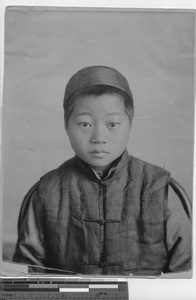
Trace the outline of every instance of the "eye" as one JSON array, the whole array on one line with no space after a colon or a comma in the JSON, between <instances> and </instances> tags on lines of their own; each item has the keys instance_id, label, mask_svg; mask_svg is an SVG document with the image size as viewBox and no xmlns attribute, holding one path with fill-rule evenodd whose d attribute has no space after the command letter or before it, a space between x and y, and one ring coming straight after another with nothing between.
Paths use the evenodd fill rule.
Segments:
<instances>
[{"instance_id":1,"label":"eye","mask_svg":"<svg viewBox=\"0 0 196 300\"><path fill-rule=\"evenodd\" d=\"M118 122L110 122L108 125L109 128L115 128L119 126L121 124Z\"/></svg>"},{"instance_id":2,"label":"eye","mask_svg":"<svg viewBox=\"0 0 196 300\"><path fill-rule=\"evenodd\" d=\"M78 122L79 126L84 127L92 127L92 125L90 123L86 122L80 122L79 124Z\"/></svg>"}]
</instances>

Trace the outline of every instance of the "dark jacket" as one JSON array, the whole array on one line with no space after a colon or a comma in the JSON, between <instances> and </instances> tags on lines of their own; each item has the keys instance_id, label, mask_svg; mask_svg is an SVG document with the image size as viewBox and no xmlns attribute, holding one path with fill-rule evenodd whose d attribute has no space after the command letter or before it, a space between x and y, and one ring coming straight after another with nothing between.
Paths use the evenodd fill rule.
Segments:
<instances>
[{"instance_id":1,"label":"dark jacket","mask_svg":"<svg viewBox=\"0 0 196 300\"><path fill-rule=\"evenodd\" d=\"M19 235L14 260L26 263L70 271L78 273L87 274L141 275L159 274L163 272L173 271L177 272L186 270L190 268L191 249L190 238L190 223L180 201L172 212L168 210L168 195L168 190L170 179L170 175L166 170L142 161L130 155L125 151L121 158L114 163L108 174L103 179L99 178L91 168L77 157L69 160L57 169L50 172L41 178L39 182L31 189L24 200L19 219ZM173 228L168 229L170 215L174 213L179 214L183 216L178 224L174 224Z\"/></svg>"}]
</instances>

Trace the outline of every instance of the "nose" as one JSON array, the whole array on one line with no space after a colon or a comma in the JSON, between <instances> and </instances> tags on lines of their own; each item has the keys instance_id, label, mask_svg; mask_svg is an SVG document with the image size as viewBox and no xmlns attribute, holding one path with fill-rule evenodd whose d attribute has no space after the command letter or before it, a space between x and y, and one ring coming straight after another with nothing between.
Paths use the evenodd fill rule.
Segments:
<instances>
[{"instance_id":1,"label":"nose","mask_svg":"<svg viewBox=\"0 0 196 300\"><path fill-rule=\"evenodd\" d=\"M95 144L105 144L106 142L106 138L104 132L104 128L103 130L102 126L94 126L90 140L90 143Z\"/></svg>"}]
</instances>

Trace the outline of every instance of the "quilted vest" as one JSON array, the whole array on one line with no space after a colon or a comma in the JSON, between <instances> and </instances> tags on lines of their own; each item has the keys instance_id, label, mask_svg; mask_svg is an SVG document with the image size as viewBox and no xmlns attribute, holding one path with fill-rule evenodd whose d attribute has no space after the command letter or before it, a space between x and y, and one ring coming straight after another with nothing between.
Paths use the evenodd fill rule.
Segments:
<instances>
[{"instance_id":1,"label":"quilted vest","mask_svg":"<svg viewBox=\"0 0 196 300\"><path fill-rule=\"evenodd\" d=\"M162 168L146 163L132 156L125 151L121 158L114 164L109 173L104 179L99 179L88 165L76 157L66 162L57 169L45 174L23 201L19 222L19 228L31 198L37 201L34 205L39 205L42 232L37 234L43 237L43 242L45 255L44 266L52 268L61 269L83 274L128 275L146 275L159 274L164 271L167 264L166 231L167 205L167 193L170 174Z\"/></svg>"},{"instance_id":2,"label":"quilted vest","mask_svg":"<svg viewBox=\"0 0 196 300\"><path fill-rule=\"evenodd\" d=\"M46 255L46 266L85 274L130 275L128 274L141 275L159 274L163 271L167 263L167 251L165 242L166 234L165 226L167 207L167 191L170 174L163 169L144 162L134 157L130 156L125 152L117 165L104 180L98 179L90 167L76 157L66 162L56 170L50 172L39 181L39 200L42 204L44 216L43 220L44 240Z\"/></svg>"}]
</instances>

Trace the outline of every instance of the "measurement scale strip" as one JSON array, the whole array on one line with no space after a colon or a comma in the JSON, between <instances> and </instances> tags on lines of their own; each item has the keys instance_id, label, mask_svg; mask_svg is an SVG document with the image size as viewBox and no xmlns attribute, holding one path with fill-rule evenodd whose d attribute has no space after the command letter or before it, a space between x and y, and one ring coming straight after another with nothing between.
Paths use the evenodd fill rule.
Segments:
<instances>
[{"instance_id":1,"label":"measurement scale strip","mask_svg":"<svg viewBox=\"0 0 196 300\"><path fill-rule=\"evenodd\" d=\"M6 279L1 280L1 287L0 300L36 300L45 298L47 300L53 300L64 299L69 300L73 299L78 300L86 299L95 300L128 300L128 288L127 281L122 282L116 281L110 281L86 280L80 280L70 281L65 278L61 280L38 279L36 280L35 278L32 280L27 279L23 281L21 280L15 281L14 279L5 281Z\"/></svg>"}]
</instances>

